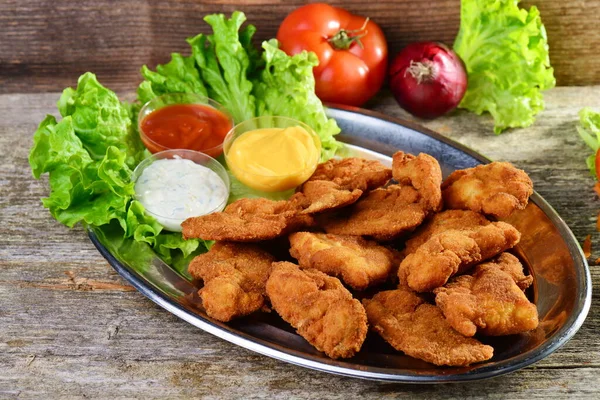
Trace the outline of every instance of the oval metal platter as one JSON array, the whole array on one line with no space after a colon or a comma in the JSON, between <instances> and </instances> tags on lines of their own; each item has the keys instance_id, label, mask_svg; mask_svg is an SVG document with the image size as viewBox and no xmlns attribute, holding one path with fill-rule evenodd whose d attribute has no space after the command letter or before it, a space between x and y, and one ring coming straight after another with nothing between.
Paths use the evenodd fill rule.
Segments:
<instances>
[{"instance_id":1,"label":"oval metal platter","mask_svg":"<svg viewBox=\"0 0 600 400\"><path fill-rule=\"evenodd\" d=\"M370 333L361 350L354 358L333 361L313 348L274 312L257 314L225 324L207 317L197 294L197 288L159 259L129 261L91 229L88 234L94 244L115 270L144 295L165 309L206 332L248 349L283 361L324 372L365 379L413 383L433 383L467 381L493 377L523 368L547 356L565 344L581 326L589 310L591 299L591 282L589 268L577 240L561 218L542 197L534 193L527 208L514 214L507 220L521 231L522 239L515 251L528 267L534 278L534 284L527 294L536 303L540 318L539 328L526 334L492 338L479 338L496 349L494 357L487 362L460 368L438 367L397 352L374 333ZM349 144L350 153L361 157L378 159L387 164L391 163L391 156L397 149L416 154L423 152L432 155L439 161L445 176L456 169L467 168L490 161L486 158L459 144L417 125L360 109L330 108L328 112L342 128L341 140Z\"/></svg>"}]
</instances>

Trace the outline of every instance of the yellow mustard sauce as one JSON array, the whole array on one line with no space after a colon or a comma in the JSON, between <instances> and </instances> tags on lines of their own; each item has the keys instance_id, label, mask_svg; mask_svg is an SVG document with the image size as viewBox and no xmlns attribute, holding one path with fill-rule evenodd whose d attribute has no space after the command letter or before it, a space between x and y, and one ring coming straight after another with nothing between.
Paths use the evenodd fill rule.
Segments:
<instances>
[{"instance_id":1,"label":"yellow mustard sauce","mask_svg":"<svg viewBox=\"0 0 600 400\"><path fill-rule=\"evenodd\" d=\"M227 163L232 173L244 184L254 189L269 192L282 191L294 188L307 180L315 170L320 154L320 141L300 126L294 126L286 128L272 128L258 129L246 132L239 136L232 144L227 154Z\"/></svg>"}]
</instances>

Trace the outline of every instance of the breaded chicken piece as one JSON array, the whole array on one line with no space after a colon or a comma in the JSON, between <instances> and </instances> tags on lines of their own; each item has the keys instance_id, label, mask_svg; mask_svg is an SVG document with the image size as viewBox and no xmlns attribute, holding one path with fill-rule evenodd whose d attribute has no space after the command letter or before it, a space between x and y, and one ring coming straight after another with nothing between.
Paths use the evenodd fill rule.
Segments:
<instances>
[{"instance_id":1,"label":"breaded chicken piece","mask_svg":"<svg viewBox=\"0 0 600 400\"><path fill-rule=\"evenodd\" d=\"M297 265L287 262L274 262L272 266L272 270L266 285L266 291L273 308L285 321L289 323L312 345L332 358L346 358L351 357L360 350L367 334L367 319L364 309L358 300L352 298L350 293L337 278L331 277L317 270L301 270Z\"/></svg>"},{"instance_id":2,"label":"breaded chicken piece","mask_svg":"<svg viewBox=\"0 0 600 400\"><path fill-rule=\"evenodd\" d=\"M326 216L318 221L328 233L367 236L384 241L393 240L405 232L410 231L420 225L428 214L440 210L442 206L440 183L442 178L440 166L437 161L432 157L422 154L416 157L399 152L395 154L394 163L395 179L400 183L371 191L357 202L340 213Z\"/></svg>"},{"instance_id":3,"label":"breaded chicken piece","mask_svg":"<svg viewBox=\"0 0 600 400\"><path fill-rule=\"evenodd\" d=\"M525 291L533 282L533 276L524 274L524 268L518 258L513 255L509 253L502 253L492 261L489 263L493 263L495 267L510 275L513 280L522 291Z\"/></svg>"},{"instance_id":4,"label":"breaded chicken piece","mask_svg":"<svg viewBox=\"0 0 600 400\"><path fill-rule=\"evenodd\" d=\"M397 289L380 292L371 299L364 299L363 302L371 329L378 333L391 345L397 350L403 352L407 355L416 358L441 366L465 366L490 359L493 355L493 348L472 338L466 338L451 328L438 307L427 303L417 295L405 289Z\"/></svg>"},{"instance_id":5,"label":"breaded chicken piece","mask_svg":"<svg viewBox=\"0 0 600 400\"><path fill-rule=\"evenodd\" d=\"M490 258L516 245L520 239L520 233L512 225L502 222L494 222L487 225L470 230L449 230L433 236L413 253L409 255L401 262L398 273L399 280L415 291L420 292L430 291L445 284L451 276L464 272L474 265Z\"/></svg>"},{"instance_id":6,"label":"breaded chicken piece","mask_svg":"<svg viewBox=\"0 0 600 400\"><path fill-rule=\"evenodd\" d=\"M417 248L429 240L433 236L447 230L469 230L480 226L484 226L490 223L483 215L469 210L447 210L433 215L422 225L417 229L405 243L404 256L415 252Z\"/></svg>"},{"instance_id":7,"label":"breaded chicken piece","mask_svg":"<svg viewBox=\"0 0 600 400\"><path fill-rule=\"evenodd\" d=\"M342 188L352 190L358 189L364 192L378 188L386 184L392 178L392 171L387 167L378 161L352 157L341 159L331 159L326 162L319 164L313 175L309 178L308 182L315 181L330 181L338 185Z\"/></svg>"},{"instance_id":8,"label":"breaded chicken piece","mask_svg":"<svg viewBox=\"0 0 600 400\"><path fill-rule=\"evenodd\" d=\"M305 202L301 214L309 214L331 210L347 206L356 202L364 192L358 189L345 189L333 182L327 181L316 180L307 182L302 187L302 191L294 195Z\"/></svg>"},{"instance_id":9,"label":"breaded chicken piece","mask_svg":"<svg viewBox=\"0 0 600 400\"><path fill-rule=\"evenodd\" d=\"M227 206L224 211L196 217L189 218L182 223L182 232L184 239L195 238L200 238L204 240L211 240L245 242L256 242L271 239L314 224L314 221L310 215L303 215L299 214L302 209L296 198L286 201L274 201L262 198L243 198Z\"/></svg>"},{"instance_id":10,"label":"breaded chicken piece","mask_svg":"<svg viewBox=\"0 0 600 400\"><path fill-rule=\"evenodd\" d=\"M363 290L370 286L384 282L397 265L399 256L396 252L373 241L369 241L357 236L351 236L303 232L296 232L289 236L291 246L290 253L298 262L302 269L314 268L327 274L338 277L349 286L357 290Z\"/></svg>"},{"instance_id":11,"label":"breaded chicken piece","mask_svg":"<svg viewBox=\"0 0 600 400\"><path fill-rule=\"evenodd\" d=\"M221 321L227 322L234 318L250 314L262 308L264 304L265 287L274 257L255 245L238 243L216 242L209 251L194 258L188 268L189 273L195 278L204 282L204 287L198 291L208 316Z\"/></svg>"},{"instance_id":12,"label":"breaded chicken piece","mask_svg":"<svg viewBox=\"0 0 600 400\"><path fill-rule=\"evenodd\" d=\"M492 163L454 172L447 177L442 186L444 203L448 209L468 209L498 218L506 218L516 210L521 210L525 208L533 191L533 183L527 174L522 170L516 168L508 162L492 162Z\"/></svg>"},{"instance_id":13,"label":"breaded chicken piece","mask_svg":"<svg viewBox=\"0 0 600 400\"><path fill-rule=\"evenodd\" d=\"M442 201L441 188L442 176L441 169L437 160L428 154L421 153L417 156L399 151L393 155L393 177L400 185L404 186L409 185L415 188L420 194L425 207L430 210L436 212L440 211L442 207Z\"/></svg>"},{"instance_id":14,"label":"breaded chicken piece","mask_svg":"<svg viewBox=\"0 0 600 400\"><path fill-rule=\"evenodd\" d=\"M538 315L536 306L529 301L518 283L522 286L531 284L532 280L525 277L523 273L523 267L517 258L510 254L504 253L495 260L476 266L472 275L459 276L451 280L446 286L435 289L436 303L443 313L450 325L457 331L466 336L472 336L478 333L491 336L497 336L517 334L535 329L538 325ZM517 282L511 274L507 270L517 275Z\"/></svg>"},{"instance_id":15,"label":"breaded chicken piece","mask_svg":"<svg viewBox=\"0 0 600 400\"><path fill-rule=\"evenodd\" d=\"M329 233L344 235L368 236L383 241L393 240L404 232L410 231L422 223L427 214L426 210L419 202L420 197L418 192L410 186L391 185L385 188L377 189L370 192L353 205L344 209L340 213L325 215L316 218L320 225Z\"/></svg>"}]
</instances>

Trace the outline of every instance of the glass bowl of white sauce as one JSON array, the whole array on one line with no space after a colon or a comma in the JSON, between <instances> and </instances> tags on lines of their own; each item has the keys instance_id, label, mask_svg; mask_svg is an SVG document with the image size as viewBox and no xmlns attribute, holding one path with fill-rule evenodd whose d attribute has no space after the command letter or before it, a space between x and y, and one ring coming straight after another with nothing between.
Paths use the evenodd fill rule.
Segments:
<instances>
[{"instance_id":1,"label":"glass bowl of white sauce","mask_svg":"<svg viewBox=\"0 0 600 400\"><path fill-rule=\"evenodd\" d=\"M225 207L229 198L230 183L227 171L217 160L203 153L191 150L179 149L172 149L156 153L142 161L135 169L132 175L132 180L135 184L135 198L145 207L146 213L152 216L167 230L177 232L182 230L181 223L188 218L222 211Z\"/></svg>"}]
</instances>

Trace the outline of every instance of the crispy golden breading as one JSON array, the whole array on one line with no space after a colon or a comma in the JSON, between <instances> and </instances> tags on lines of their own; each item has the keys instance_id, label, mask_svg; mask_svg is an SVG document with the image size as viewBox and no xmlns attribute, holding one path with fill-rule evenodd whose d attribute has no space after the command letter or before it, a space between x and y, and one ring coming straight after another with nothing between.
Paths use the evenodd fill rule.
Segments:
<instances>
[{"instance_id":1,"label":"crispy golden breading","mask_svg":"<svg viewBox=\"0 0 600 400\"><path fill-rule=\"evenodd\" d=\"M360 235L369 236L382 241L393 240L405 232L411 231L420 224L429 213L440 210L442 206L440 183L442 178L440 166L434 158L423 154L416 157L398 151L394 156L393 166L395 177L399 184L373 190L350 207L337 214L325 216L319 221L328 233L351 235Z\"/></svg>"},{"instance_id":2,"label":"crispy golden breading","mask_svg":"<svg viewBox=\"0 0 600 400\"><path fill-rule=\"evenodd\" d=\"M273 308L283 319L294 327L300 335L316 348L332 358L346 358L351 357L360 350L367 334L367 321L364 309L358 300L352 298L350 293L337 278L331 277L317 270L301 270L297 265L287 262L274 262L272 267L272 271L266 285L266 291Z\"/></svg>"},{"instance_id":3,"label":"crispy golden breading","mask_svg":"<svg viewBox=\"0 0 600 400\"><path fill-rule=\"evenodd\" d=\"M369 241L357 236L351 236L303 232L296 232L289 236L291 246L290 254L297 259L301 268L306 269L313 268L330 275L337 276L348 285L357 290L363 290L372 285L384 282L395 268L398 262L398 253L373 241Z\"/></svg>"},{"instance_id":4,"label":"crispy golden breading","mask_svg":"<svg viewBox=\"0 0 600 400\"><path fill-rule=\"evenodd\" d=\"M245 242L255 242L272 239L290 232L312 225L314 221L310 215L304 215L298 214L302 209L294 197L288 201L274 201L262 198L243 198L227 206L223 212L214 213L202 216L189 218L182 223L182 233L184 238L200 238L204 240L211 240Z\"/></svg>"},{"instance_id":5,"label":"crispy golden breading","mask_svg":"<svg viewBox=\"0 0 600 400\"><path fill-rule=\"evenodd\" d=\"M486 225L490 223L483 215L469 210L447 210L433 215L422 225L417 229L405 243L404 256L415 252L417 248L429 240L433 236L447 230L460 230L467 229L467 230Z\"/></svg>"},{"instance_id":6,"label":"crispy golden breading","mask_svg":"<svg viewBox=\"0 0 600 400\"><path fill-rule=\"evenodd\" d=\"M385 188L377 189L370 192L353 205L336 214L326 215L316 218L327 233L344 235L369 236L382 241L393 240L404 232L409 231L421 224L428 213L419 202L420 197L417 191L410 186L391 185Z\"/></svg>"},{"instance_id":7,"label":"crispy golden breading","mask_svg":"<svg viewBox=\"0 0 600 400\"><path fill-rule=\"evenodd\" d=\"M313 175L309 178L308 182L315 181L330 181L338 185L342 188L351 190L358 189L364 192L375 189L384 185L392 178L392 171L388 168L378 161L359 158L345 158L343 159L332 159L326 162L319 164Z\"/></svg>"},{"instance_id":8,"label":"crispy golden breading","mask_svg":"<svg viewBox=\"0 0 600 400\"><path fill-rule=\"evenodd\" d=\"M331 210L347 206L356 202L364 192L358 189L344 189L334 182L328 181L315 180L306 182L302 187L301 194L296 194L296 196L306 202L303 206L302 214L309 214Z\"/></svg>"},{"instance_id":9,"label":"crispy golden breading","mask_svg":"<svg viewBox=\"0 0 600 400\"><path fill-rule=\"evenodd\" d=\"M409 185L415 188L421 194L421 201L427 209L436 212L441 210L442 206L441 184L442 180L442 176L441 169L437 160L429 155L422 153L416 156L399 151L393 155L393 178L402 186Z\"/></svg>"},{"instance_id":10,"label":"crispy golden breading","mask_svg":"<svg viewBox=\"0 0 600 400\"><path fill-rule=\"evenodd\" d=\"M448 230L433 236L413 253L409 255L401 262L398 273L400 281L406 284L413 290L420 292L430 291L445 284L452 275L464 272L477 263L488 259L516 245L520 239L520 233L512 225L502 222L494 222L487 225L468 230Z\"/></svg>"},{"instance_id":11,"label":"crispy golden breading","mask_svg":"<svg viewBox=\"0 0 600 400\"><path fill-rule=\"evenodd\" d=\"M495 267L510 275L513 280L522 291L525 291L533 282L533 276L524 274L524 270L523 266L517 257L509 253L503 253L494 259L493 263Z\"/></svg>"},{"instance_id":12,"label":"crispy golden breading","mask_svg":"<svg viewBox=\"0 0 600 400\"><path fill-rule=\"evenodd\" d=\"M255 245L238 243L216 242L209 251L194 258L187 269L194 278L204 281L204 285L199 294L208 315L213 318L225 322L237 317L248 315L258 310L264 305L265 285L270 272L272 262L275 261L274 257Z\"/></svg>"},{"instance_id":13,"label":"crispy golden breading","mask_svg":"<svg viewBox=\"0 0 600 400\"><path fill-rule=\"evenodd\" d=\"M497 260L478 265L472 275L462 275L451 280L446 286L435 289L436 301L450 325L457 331L466 336L472 336L478 333L491 336L498 336L516 334L535 329L538 325L538 315L536 306L529 301L509 271L516 275L522 285L532 283L523 276L523 267L517 258L507 253L503 253Z\"/></svg>"},{"instance_id":14,"label":"crispy golden breading","mask_svg":"<svg viewBox=\"0 0 600 400\"><path fill-rule=\"evenodd\" d=\"M514 210L521 210L525 208L533 191L533 185L531 180L525 172L516 168L512 164L505 162L494 162L489 164L463 170L456 171L449 175L442 185L443 196L446 207L450 209L469 209L499 218L507 218Z\"/></svg>"},{"instance_id":15,"label":"crispy golden breading","mask_svg":"<svg viewBox=\"0 0 600 400\"><path fill-rule=\"evenodd\" d=\"M379 292L370 300L364 298L363 302L371 329L378 333L391 345L397 350L401 351L408 355L437 365L456 366L465 366L490 359L493 355L493 348L472 338L466 338L451 328L438 307L426 303L417 295L407 290L401 289Z\"/></svg>"}]
</instances>

